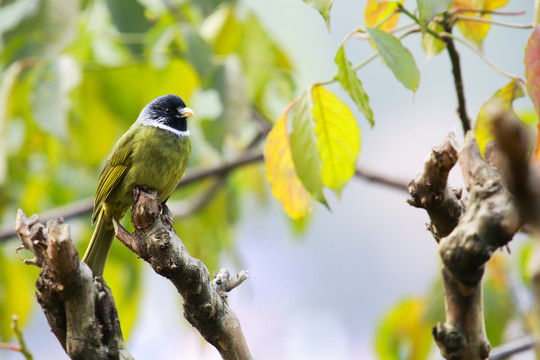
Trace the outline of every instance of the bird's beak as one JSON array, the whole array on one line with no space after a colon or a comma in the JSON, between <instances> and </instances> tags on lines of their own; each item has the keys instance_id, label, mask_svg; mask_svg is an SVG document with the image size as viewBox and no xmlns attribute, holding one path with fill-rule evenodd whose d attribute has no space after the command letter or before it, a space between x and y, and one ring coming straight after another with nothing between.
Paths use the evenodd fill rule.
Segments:
<instances>
[{"instance_id":1,"label":"bird's beak","mask_svg":"<svg viewBox=\"0 0 540 360\"><path fill-rule=\"evenodd\" d=\"M194 115L194 111L191 109L187 107L185 107L179 111L181 117L185 118L190 117Z\"/></svg>"}]
</instances>

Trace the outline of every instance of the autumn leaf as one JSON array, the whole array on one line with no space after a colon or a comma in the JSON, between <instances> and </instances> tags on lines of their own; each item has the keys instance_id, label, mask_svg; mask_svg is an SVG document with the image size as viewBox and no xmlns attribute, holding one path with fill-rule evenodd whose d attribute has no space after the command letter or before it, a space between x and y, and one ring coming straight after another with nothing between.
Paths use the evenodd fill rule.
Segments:
<instances>
[{"instance_id":1,"label":"autumn leaf","mask_svg":"<svg viewBox=\"0 0 540 360\"><path fill-rule=\"evenodd\" d=\"M524 61L525 65L525 76L527 80L527 89L529 96L533 102L537 114L540 114L540 29L538 25L534 25L533 31L528 41L525 52L525 57Z\"/></svg>"},{"instance_id":2,"label":"autumn leaf","mask_svg":"<svg viewBox=\"0 0 540 360\"><path fill-rule=\"evenodd\" d=\"M336 55L335 61L338 67L338 72L336 78L358 106L372 126L374 125L373 114L372 110L369 104L369 98L366 92L364 91L363 86L352 67L351 63L347 60L345 55L344 46L341 46Z\"/></svg>"},{"instance_id":3,"label":"autumn leaf","mask_svg":"<svg viewBox=\"0 0 540 360\"><path fill-rule=\"evenodd\" d=\"M399 81L407 88L416 91L420 78L420 74L415 61L410 51L402 45L402 43L394 36L376 28L366 27L366 30L376 46L378 51L385 63L391 70Z\"/></svg>"},{"instance_id":4,"label":"autumn leaf","mask_svg":"<svg viewBox=\"0 0 540 360\"><path fill-rule=\"evenodd\" d=\"M290 217L296 220L300 220L306 217L310 210L310 198L309 194L302 184L296 173L292 157L288 134L287 133L287 118L290 110L293 104L292 102L274 125L271 131L269 132L264 150L265 168L265 174L273 195L282 205L284 209Z\"/></svg>"},{"instance_id":5,"label":"autumn leaf","mask_svg":"<svg viewBox=\"0 0 540 360\"><path fill-rule=\"evenodd\" d=\"M483 104L478 114L475 124L475 135L482 154L488 141L493 139L491 120L494 110L498 111L501 109L505 110L512 109L512 102L516 99L524 96L524 92L519 80L514 79L502 88L496 91L494 95L487 101Z\"/></svg>"},{"instance_id":6,"label":"autumn leaf","mask_svg":"<svg viewBox=\"0 0 540 360\"><path fill-rule=\"evenodd\" d=\"M312 112L311 95L311 90L306 90L294 107L292 118L292 130L290 134L290 142L293 161L299 178L304 186L312 195L316 199L325 205L328 206L323 193L322 165L317 146L317 140L315 130L315 123Z\"/></svg>"},{"instance_id":7,"label":"autumn leaf","mask_svg":"<svg viewBox=\"0 0 540 360\"><path fill-rule=\"evenodd\" d=\"M354 174L356 161L360 150L360 131L353 115L349 108L335 95L320 85L317 85L312 88L312 97L314 105L313 110L313 115L316 123L315 130L317 137L317 145L322 163L322 178L324 185L330 188L339 195L345 185Z\"/></svg>"},{"instance_id":8,"label":"autumn leaf","mask_svg":"<svg viewBox=\"0 0 540 360\"><path fill-rule=\"evenodd\" d=\"M458 20L457 26L464 36L475 44L479 48L481 48L484 39L490 28L490 23L466 20ZM491 0L487 1L469 0L455 0L453 8L465 10L469 9L491 11L495 10L505 5L509 0ZM482 14L476 11L472 12L463 12L462 15L472 16L486 19L490 19L491 15L487 13Z\"/></svg>"},{"instance_id":9,"label":"autumn leaf","mask_svg":"<svg viewBox=\"0 0 540 360\"><path fill-rule=\"evenodd\" d=\"M422 36L422 45L426 53L428 58L430 58L440 52L446 47L446 43L427 32L424 32ZM439 33L445 30L444 29L443 26L439 23L435 21L431 21L428 25L428 29L436 33Z\"/></svg>"},{"instance_id":10,"label":"autumn leaf","mask_svg":"<svg viewBox=\"0 0 540 360\"><path fill-rule=\"evenodd\" d=\"M401 2L392 1L388 1L368 0L365 9L365 26L373 27L381 21L391 15L391 13L398 9L398 4ZM382 24L378 28L382 30L387 30L392 28L396 26L399 17L399 13L395 13L395 14Z\"/></svg>"}]
</instances>

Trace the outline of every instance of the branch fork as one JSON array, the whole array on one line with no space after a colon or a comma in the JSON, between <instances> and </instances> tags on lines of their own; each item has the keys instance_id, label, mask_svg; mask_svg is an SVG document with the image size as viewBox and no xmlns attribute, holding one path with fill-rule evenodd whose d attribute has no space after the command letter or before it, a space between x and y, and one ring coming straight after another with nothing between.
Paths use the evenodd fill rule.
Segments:
<instances>
[{"instance_id":1,"label":"branch fork","mask_svg":"<svg viewBox=\"0 0 540 360\"><path fill-rule=\"evenodd\" d=\"M483 160L473 134L468 132L465 139L465 143L458 152L452 133L443 142L426 160L423 173L411 182L409 189L412 199L408 200L411 205L426 209L430 217L432 225L430 229L438 243L438 251L443 263L441 271L446 305L446 322L437 324L433 329L433 336L443 356L447 359L487 359L491 348L486 335L484 319L482 286L481 282L486 264L495 250L507 245L519 228L521 224L514 198L508 190L500 174ZM464 202L459 191L452 189L447 183L448 173L459 159L466 187L469 193L468 199Z\"/></svg>"}]
</instances>

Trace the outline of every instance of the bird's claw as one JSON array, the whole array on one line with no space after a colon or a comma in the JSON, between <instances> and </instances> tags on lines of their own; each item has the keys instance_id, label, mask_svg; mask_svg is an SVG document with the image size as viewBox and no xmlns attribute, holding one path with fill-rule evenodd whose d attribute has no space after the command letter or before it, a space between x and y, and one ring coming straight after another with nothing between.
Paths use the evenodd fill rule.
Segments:
<instances>
[{"instance_id":1,"label":"bird's claw","mask_svg":"<svg viewBox=\"0 0 540 360\"><path fill-rule=\"evenodd\" d=\"M166 204L161 204L161 214L160 214L163 221L169 225L169 230L171 230L173 226L173 218L172 220L173 215L169 209Z\"/></svg>"}]
</instances>

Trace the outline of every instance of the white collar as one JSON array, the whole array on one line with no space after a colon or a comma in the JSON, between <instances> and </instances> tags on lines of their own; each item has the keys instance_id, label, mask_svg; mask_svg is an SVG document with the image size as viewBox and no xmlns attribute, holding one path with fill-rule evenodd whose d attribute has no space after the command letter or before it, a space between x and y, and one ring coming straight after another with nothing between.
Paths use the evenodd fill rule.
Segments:
<instances>
[{"instance_id":1,"label":"white collar","mask_svg":"<svg viewBox=\"0 0 540 360\"><path fill-rule=\"evenodd\" d=\"M189 130L181 131L173 128L159 121L161 118L156 119L158 120L142 120L138 119L137 122L141 123L142 125L149 126L162 129L170 132L174 134L180 138L188 137L190 136L190 132Z\"/></svg>"}]
</instances>

